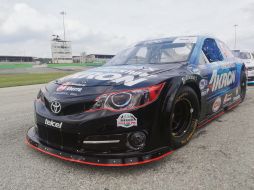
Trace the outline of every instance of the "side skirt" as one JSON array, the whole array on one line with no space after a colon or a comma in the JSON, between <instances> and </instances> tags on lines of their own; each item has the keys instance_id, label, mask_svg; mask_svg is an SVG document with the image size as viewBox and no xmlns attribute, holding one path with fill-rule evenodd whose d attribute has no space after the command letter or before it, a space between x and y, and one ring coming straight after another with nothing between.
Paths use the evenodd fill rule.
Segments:
<instances>
[{"instance_id":1,"label":"side skirt","mask_svg":"<svg viewBox=\"0 0 254 190\"><path fill-rule=\"evenodd\" d=\"M243 101L239 100L229 106L225 108L219 112L214 115L208 117L200 122L199 121L198 128L202 128L203 127L207 124L219 117L224 114L228 111L231 110L237 106Z\"/></svg>"}]
</instances>

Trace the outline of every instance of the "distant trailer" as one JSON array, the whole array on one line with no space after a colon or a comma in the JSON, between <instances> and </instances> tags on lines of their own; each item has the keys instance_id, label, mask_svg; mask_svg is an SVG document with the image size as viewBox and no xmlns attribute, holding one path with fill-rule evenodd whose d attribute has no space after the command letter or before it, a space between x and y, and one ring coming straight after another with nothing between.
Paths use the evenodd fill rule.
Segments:
<instances>
[{"instance_id":1,"label":"distant trailer","mask_svg":"<svg viewBox=\"0 0 254 190\"><path fill-rule=\"evenodd\" d=\"M3 63L33 63L34 61L34 57L28 56L0 56L0 62Z\"/></svg>"},{"instance_id":2,"label":"distant trailer","mask_svg":"<svg viewBox=\"0 0 254 190\"><path fill-rule=\"evenodd\" d=\"M100 54L88 54L90 55L86 55L85 59L89 62L90 61L107 61L114 57L114 55Z\"/></svg>"}]
</instances>

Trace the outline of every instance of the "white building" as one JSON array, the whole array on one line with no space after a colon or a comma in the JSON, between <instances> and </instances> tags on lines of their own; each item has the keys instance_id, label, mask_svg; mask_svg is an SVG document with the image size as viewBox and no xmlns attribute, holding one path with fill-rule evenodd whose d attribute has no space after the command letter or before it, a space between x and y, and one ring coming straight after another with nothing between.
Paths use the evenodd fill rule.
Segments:
<instances>
[{"instance_id":1,"label":"white building","mask_svg":"<svg viewBox=\"0 0 254 190\"><path fill-rule=\"evenodd\" d=\"M81 63L85 63L86 61L86 56L87 56L86 52L82 52L80 55L80 61Z\"/></svg>"},{"instance_id":2,"label":"white building","mask_svg":"<svg viewBox=\"0 0 254 190\"><path fill-rule=\"evenodd\" d=\"M52 63L73 63L72 56L71 41L65 41L60 39L59 36L54 36L54 37L51 42L52 59Z\"/></svg>"}]
</instances>

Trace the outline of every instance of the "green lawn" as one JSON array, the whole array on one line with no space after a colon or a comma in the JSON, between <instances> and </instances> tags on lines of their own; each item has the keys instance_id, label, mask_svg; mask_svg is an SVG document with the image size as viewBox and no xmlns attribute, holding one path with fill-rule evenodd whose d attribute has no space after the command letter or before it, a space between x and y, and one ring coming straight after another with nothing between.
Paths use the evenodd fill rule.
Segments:
<instances>
[{"instance_id":1,"label":"green lawn","mask_svg":"<svg viewBox=\"0 0 254 190\"><path fill-rule=\"evenodd\" d=\"M101 66L105 63L103 62L87 62L85 63L71 63L55 64L47 64L47 67L52 68L60 67L73 66L71 67L75 66L79 66L84 67L89 66L93 66L98 67L96 66ZM33 64L25 63L17 63L9 64L11 63L6 64L0 63L0 69L9 69L26 68L32 68L33 66Z\"/></svg>"},{"instance_id":2,"label":"green lawn","mask_svg":"<svg viewBox=\"0 0 254 190\"><path fill-rule=\"evenodd\" d=\"M0 64L0 69L7 69L22 68L32 68L33 65L31 64L26 64L18 63L16 64Z\"/></svg>"},{"instance_id":3,"label":"green lawn","mask_svg":"<svg viewBox=\"0 0 254 190\"><path fill-rule=\"evenodd\" d=\"M72 63L58 64L49 64L46 66L51 67L58 67L73 66L79 66L83 67L90 66L101 66L105 63L103 62L89 62L85 63Z\"/></svg>"},{"instance_id":4,"label":"green lawn","mask_svg":"<svg viewBox=\"0 0 254 190\"><path fill-rule=\"evenodd\" d=\"M0 88L2 87L21 86L26 85L39 84L46 83L53 80L73 73L69 72L60 72L58 73L45 73L27 74L0 74Z\"/></svg>"}]
</instances>

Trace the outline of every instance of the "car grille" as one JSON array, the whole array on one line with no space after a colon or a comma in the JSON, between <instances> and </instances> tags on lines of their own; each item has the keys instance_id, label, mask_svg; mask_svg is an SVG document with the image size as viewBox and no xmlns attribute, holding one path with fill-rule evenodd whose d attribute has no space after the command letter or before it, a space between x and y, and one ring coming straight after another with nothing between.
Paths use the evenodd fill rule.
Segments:
<instances>
[{"instance_id":1,"label":"car grille","mask_svg":"<svg viewBox=\"0 0 254 190\"><path fill-rule=\"evenodd\" d=\"M81 113L90 109L91 109L94 104L94 102L92 101L88 102L81 102L64 105L63 103L62 108L62 109L60 113L57 115L69 115ZM48 110L51 111L50 104L50 103L47 98L44 98L45 105Z\"/></svg>"},{"instance_id":2,"label":"car grille","mask_svg":"<svg viewBox=\"0 0 254 190\"><path fill-rule=\"evenodd\" d=\"M50 146L57 148L65 147L65 149L70 150L76 149L80 149L81 145L81 141L79 140L80 138L78 134L68 133L61 131L60 133L59 129L50 128L40 124L37 124L38 128L38 134L40 138L40 140Z\"/></svg>"},{"instance_id":3,"label":"car grille","mask_svg":"<svg viewBox=\"0 0 254 190\"><path fill-rule=\"evenodd\" d=\"M128 149L127 145L127 141L128 133L118 134L107 135L91 136L87 136L72 133L68 132L61 131L58 129L48 127L37 123L38 130L37 130L40 141L44 144L50 147L57 149L64 150L69 152L82 153L87 152L85 153L100 152L113 152L117 153L122 151ZM121 143L113 144L83 144L83 140L93 141L99 140L97 141L104 140L110 140L113 139L119 139Z\"/></svg>"}]
</instances>

